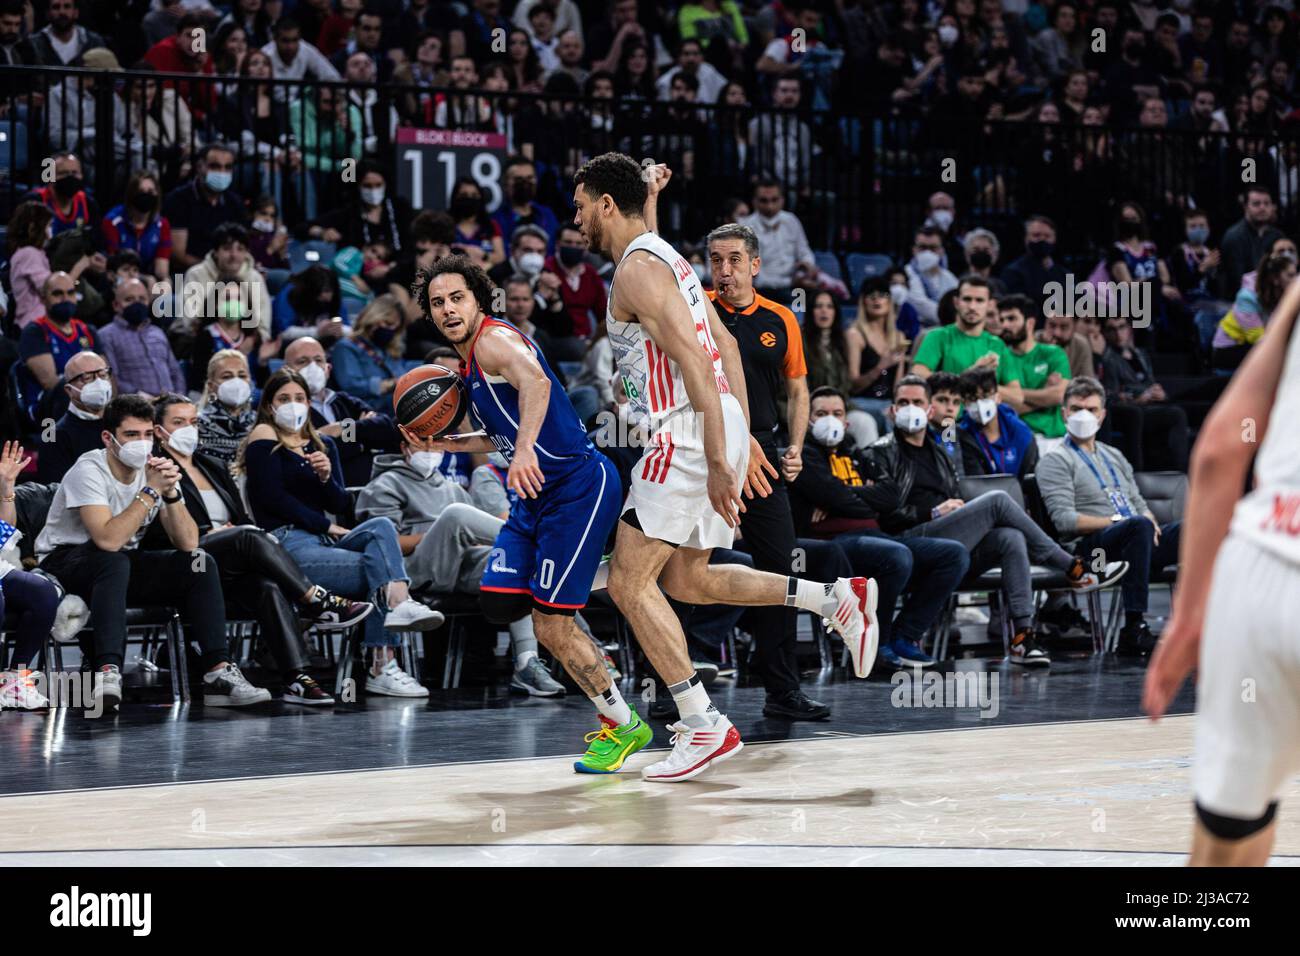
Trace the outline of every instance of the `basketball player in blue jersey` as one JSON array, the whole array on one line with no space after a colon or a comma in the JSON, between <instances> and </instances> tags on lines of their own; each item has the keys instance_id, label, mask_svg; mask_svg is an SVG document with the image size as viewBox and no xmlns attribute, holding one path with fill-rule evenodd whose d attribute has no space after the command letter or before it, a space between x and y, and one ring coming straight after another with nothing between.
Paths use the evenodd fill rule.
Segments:
<instances>
[{"instance_id":1,"label":"basketball player in blue jersey","mask_svg":"<svg viewBox=\"0 0 1300 956\"><path fill-rule=\"evenodd\" d=\"M516 327L489 314L493 286L486 273L462 255L445 257L417 277L415 291L428 315L461 356L461 374L486 437L423 440L403 431L416 448L448 452L500 452L509 464L505 484L517 497L498 537L481 584L481 602L485 615L495 623L510 623L531 612L537 638L555 656L600 712L602 728L588 736L589 750L574 765L579 773L611 773L619 770L628 756L649 744L653 732L621 697L592 641L575 625L574 614L586 604L609 536L622 506L621 484L615 467L592 445L563 388L536 345Z\"/></svg>"},{"instance_id":2,"label":"basketball player in blue jersey","mask_svg":"<svg viewBox=\"0 0 1300 956\"><path fill-rule=\"evenodd\" d=\"M682 628L664 594L686 604L789 605L817 612L844 638L858 676L866 677L877 653L876 582L859 576L822 584L734 565L709 565L711 549L731 546L740 509L742 475L748 493L770 491L762 471L777 475L750 433L744 376L736 342L723 325L688 262L654 231L654 197L667 177L663 167L642 167L625 154L607 153L588 161L575 176L575 220L592 248L610 256L616 264L605 323L632 418L650 437L645 453L634 469L609 575L608 589L673 698L681 718L672 726L674 748L666 758L643 769L643 779L660 782L686 781L742 749L739 731L711 703L692 666Z\"/></svg>"}]
</instances>

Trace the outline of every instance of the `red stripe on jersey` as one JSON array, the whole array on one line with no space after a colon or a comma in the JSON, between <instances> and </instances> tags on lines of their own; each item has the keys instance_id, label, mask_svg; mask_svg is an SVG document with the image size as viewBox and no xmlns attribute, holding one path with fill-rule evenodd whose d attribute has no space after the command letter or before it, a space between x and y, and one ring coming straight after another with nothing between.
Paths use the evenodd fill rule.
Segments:
<instances>
[{"instance_id":1,"label":"red stripe on jersey","mask_svg":"<svg viewBox=\"0 0 1300 956\"><path fill-rule=\"evenodd\" d=\"M658 447L651 447L645 454L643 458L643 467L641 476L643 480L648 480L651 467L658 452Z\"/></svg>"},{"instance_id":2,"label":"red stripe on jersey","mask_svg":"<svg viewBox=\"0 0 1300 956\"><path fill-rule=\"evenodd\" d=\"M653 343L647 338L644 342L647 360L647 367L646 386L651 412L659 412L657 393L653 373L655 365L655 349Z\"/></svg>"},{"instance_id":3,"label":"red stripe on jersey","mask_svg":"<svg viewBox=\"0 0 1300 956\"><path fill-rule=\"evenodd\" d=\"M667 402L667 407L671 407L675 402L675 390L673 382L673 376L670 367L670 359L665 352L662 358L661 369L663 389L666 394Z\"/></svg>"},{"instance_id":4,"label":"red stripe on jersey","mask_svg":"<svg viewBox=\"0 0 1300 956\"><path fill-rule=\"evenodd\" d=\"M661 483L663 479L663 469L666 451L665 447L663 443L662 436L656 436L654 467L649 476L649 481L655 483Z\"/></svg>"},{"instance_id":5,"label":"red stripe on jersey","mask_svg":"<svg viewBox=\"0 0 1300 956\"><path fill-rule=\"evenodd\" d=\"M675 445L670 434L667 441L667 451L663 466L662 473L657 480L662 484L666 480L672 461Z\"/></svg>"}]
</instances>

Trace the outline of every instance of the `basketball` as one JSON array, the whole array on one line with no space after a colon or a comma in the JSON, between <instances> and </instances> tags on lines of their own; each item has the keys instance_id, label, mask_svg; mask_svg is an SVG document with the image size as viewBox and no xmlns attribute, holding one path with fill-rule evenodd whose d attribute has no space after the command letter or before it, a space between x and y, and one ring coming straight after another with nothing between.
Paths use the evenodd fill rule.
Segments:
<instances>
[{"instance_id":1,"label":"basketball","mask_svg":"<svg viewBox=\"0 0 1300 956\"><path fill-rule=\"evenodd\" d=\"M406 372L397 382L392 396L396 420L417 436L423 438L438 438L452 432L461 421L466 410L468 398L463 382L457 372L440 365L427 364Z\"/></svg>"}]
</instances>

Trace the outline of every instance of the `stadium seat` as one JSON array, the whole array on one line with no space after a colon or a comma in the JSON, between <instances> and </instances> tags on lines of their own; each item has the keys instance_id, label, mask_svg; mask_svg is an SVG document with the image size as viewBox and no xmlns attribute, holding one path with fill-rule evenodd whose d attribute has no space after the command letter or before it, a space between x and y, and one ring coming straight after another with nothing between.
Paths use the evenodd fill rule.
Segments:
<instances>
[{"instance_id":1,"label":"stadium seat","mask_svg":"<svg viewBox=\"0 0 1300 956\"><path fill-rule=\"evenodd\" d=\"M885 255L877 254L849 253L846 257L847 272L848 276L847 280L851 293L857 294L863 280L885 274L893 265L891 258Z\"/></svg>"},{"instance_id":2,"label":"stadium seat","mask_svg":"<svg viewBox=\"0 0 1300 956\"><path fill-rule=\"evenodd\" d=\"M28 162L28 137L26 125L21 122L5 120L0 122L0 170L26 170Z\"/></svg>"},{"instance_id":3,"label":"stadium seat","mask_svg":"<svg viewBox=\"0 0 1300 956\"><path fill-rule=\"evenodd\" d=\"M837 280L843 281L843 274L838 256L834 252L826 251L814 251L814 258L818 269Z\"/></svg>"}]
</instances>

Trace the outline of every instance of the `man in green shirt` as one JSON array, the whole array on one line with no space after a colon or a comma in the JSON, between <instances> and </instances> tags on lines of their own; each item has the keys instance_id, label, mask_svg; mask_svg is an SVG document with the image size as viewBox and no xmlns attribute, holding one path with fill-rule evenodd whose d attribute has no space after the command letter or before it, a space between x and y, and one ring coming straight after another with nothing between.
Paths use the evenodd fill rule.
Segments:
<instances>
[{"instance_id":1,"label":"man in green shirt","mask_svg":"<svg viewBox=\"0 0 1300 956\"><path fill-rule=\"evenodd\" d=\"M1025 295L1010 295L998 300L998 308L1002 322L1001 334L1010 352L1010 364L1016 371L1022 390L1021 401L1008 401L1024 421L1037 436L1049 439L1061 438L1066 433L1060 409L1065 390L1071 376L1068 354L1056 345L1039 342L1034 335L1039 311L1037 304Z\"/></svg>"},{"instance_id":2,"label":"man in green shirt","mask_svg":"<svg viewBox=\"0 0 1300 956\"><path fill-rule=\"evenodd\" d=\"M958 375L970 368L987 366L994 369L997 375L999 400L1018 408L1023 398L1018 367L1003 340L984 329L986 313L992 300L989 282L981 277L968 277L961 280L956 295L956 322L952 325L933 328L922 337L910 372L924 379L938 370Z\"/></svg>"}]
</instances>

